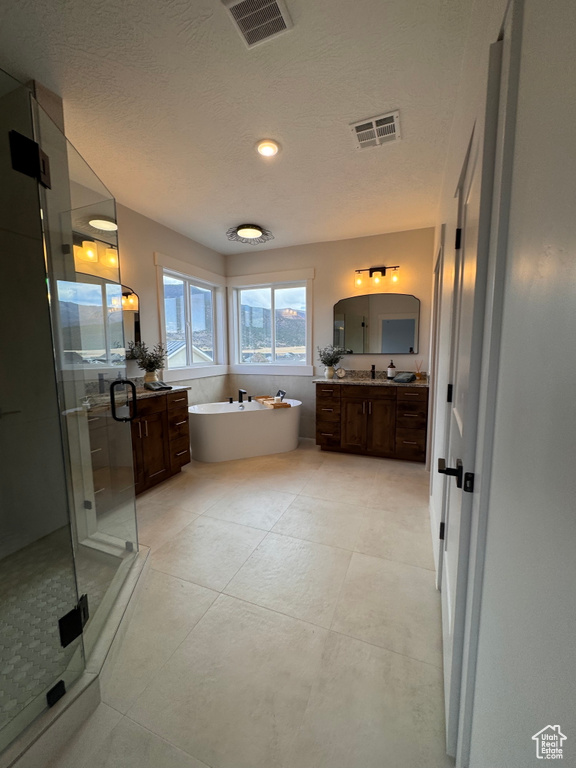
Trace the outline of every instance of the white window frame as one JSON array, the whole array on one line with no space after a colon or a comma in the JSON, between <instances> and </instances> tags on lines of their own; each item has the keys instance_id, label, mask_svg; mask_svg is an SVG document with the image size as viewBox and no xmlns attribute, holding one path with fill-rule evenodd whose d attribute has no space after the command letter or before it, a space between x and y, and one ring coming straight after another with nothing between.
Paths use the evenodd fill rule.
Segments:
<instances>
[{"instance_id":1,"label":"white window frame","mask_svg":"<svg viewBox=\"0 0 576 768\"><path fill-rule=\"evenodd\" d=\"M314 369L312 361L312 345L313 289L314 269L307 269L236 277L228 278L229 296L230 342L230 364L229 369L231 373L308 376L314 375ZM247 363L241 362L241 353L239 291L257 288L278 288L292 287L299 287L304 286L306 290L306 360L300 363L277 361L273 363Z\"/></svg>"},{"instance_id":2,"label":"white window frame","mask_svg":"<svg viewBox=\"0 0 576 768\"><path fill-rule=\"evenodd\" d=\"M180 368L165 368L163 374L166 383L226 374L228 370L226 350L227 346L226 317L225 278L203 269L162 254L154 253L157 270L158 300L160 327L160 337L165 347L167 343L164 304L164 275L185 281L187 285L191 284L212 290L213 297L214 362L191 362ZM189 328L190 306L189 291L186 289L187 337L187 355L189 361L191 352L188 348L190 336Z\"/></svg>"}]
</instances>

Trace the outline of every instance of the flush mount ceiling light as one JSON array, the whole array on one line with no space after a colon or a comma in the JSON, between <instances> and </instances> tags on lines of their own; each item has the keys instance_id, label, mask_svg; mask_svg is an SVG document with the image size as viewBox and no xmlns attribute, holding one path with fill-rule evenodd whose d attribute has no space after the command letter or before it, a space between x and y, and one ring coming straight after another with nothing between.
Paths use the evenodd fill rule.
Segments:
<instances>
[{"instance_id":1,"label":"flush mount ceiling light","mask_svg":"<svg viewBox=\"0 0 576 768\"><path fill-rule=\"evenodd\" d=\"M114 231L118 230L118 226L116 222L112 219L107 217L101 217L97 218L91 219L90 218L89 223L93 228L98 229L102 231Z\"/></svg>"},{"instance_id":2,"label":"flush mount ceiling light","mask_svg":"<svg viewBox=\"0 0 576 768\"><path fill-rule=\"evenodd\" d=\"M278 153L280 148L277 142L268 139L260 141L257 145L257 150L259 154L265 157L273 157Z\"/></svg>"},{"instance_id":3,"label":"flush mount ceiling light","mask_svg":"<svg viewBox=\"0 0 576 768\"><path fill-rule=\"evenodd\" d=\"M398 264L397 266L385 266L362 269L355 270L355 282L356 286L363 286L363 280L362 273L368 272L370 281L378 285L386 275L386 270L393 270L392 281L396 282L398 279L396 272L399 268Z\"/></svg>"},{"instance_id":4,"label":"flush mount ceiling light","mask_svg":"<svg viewBox=\"0 0 576 768\"><path fill-rule=\"evenodd\" d=\"M226 233L228 240L254 245L264 243L274 239L273 234L267 229L259 225L251 224L245 224L228 229Z\"/></svg>"}]
</instances>

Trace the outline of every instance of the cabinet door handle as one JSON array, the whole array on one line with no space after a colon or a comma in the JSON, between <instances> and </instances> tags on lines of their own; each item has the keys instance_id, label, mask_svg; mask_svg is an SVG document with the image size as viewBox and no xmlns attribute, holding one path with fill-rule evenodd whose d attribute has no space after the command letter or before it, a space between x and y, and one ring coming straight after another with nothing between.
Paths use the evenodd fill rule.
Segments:
<instances>
[{"instance_id":1,"label":"cabinet door handle","mask_svg":"<svg viewBox=\"0 0 576 768\"><path fill-rule=\"evenodd\" d=\"M404 393L404 396L414 396L418 397L419 395L419 393Z\"/></svg>"},{"instance_id":2,"label":"cabinet door handle","mask_svg":"<svg viewBox=\"0 0 576 768\"><path fill-rule=\"evenodd\" d=\"M414 418L418 418L419 414L414 414L404 413L403 416L405 417Z\"/></svg>"},{"instance_id":3,"label":"cabinet door handle","mask_svg":"<svg viewBox=\"0 0 576 768\"><path fill-rule=\"evenodd\" d=\"M99 489L95 491L94 490L94 495L96 495L104 491L105 491L105 487Z\"/></svg>"},{"instance_id":4,"label":"cabinet door handle","mask_svg":"<svg viewBox=\"0 0 576 768\"><path fill-rule=\"evenodd\" d=\"M148 433L148 423L146 419L145 422L145 437L147 438L149 436Z\"/></svg>"},{"instance_id":5,"label":"cabinet door handle","mask_svg":"<svg viewBox=\"0 0 576 768\"><path fill-rule=\"evenodd\" d=\"M366 412L366 403L367 402L363 401L362 406L362 414L364 415Z\"/></svg>"},{"instance_id":6,"label":"cabinet door handle","mask_svg":"<svg viewBox=\"0 0 576 768\"><path fill-rule=\"evenodd\" d=\"M372 415L372 401L368 401L368 414L371 415Z\"/></svg>"},{"instance_id":7,"label":"cabinet door handle","mask_svg":"<svg viewBox=\"0 0 576 768\"><path fill-rule=\"evenodd\" d=\"M187 453L187 451L186 450L176 453L176 457L181 456Z\"/></svg>"},{"instance_id":8,"label":"cabinet door handle","mask_svg":"<svg viewBox=\"0 0 576 768\"><path fill-rule=\"evenodd\" d=\"M102 448L98 448L90 450L91 454L94 454L98 452L102 451Z\"/></svg>"},{"instance_id":9,"label":"cabinet door handle","mask_svg":"<svg viewBox=\"0 0 576 768\"><path fill-rule=\"evenodd\" d=\"M417 445L419 444L415 441L405 441L404 439L403 444L412 445Z\"/></svg>"},{"instance_id":10,"label":"cabinet door handle","mask_svg":"<svg viewBox=\"0 0 576 768\"><path fill-rule=\"evenodd\" d=\"M333 409L331 408L323 408L320 410L328 412L333 412Z\"/></svg>"},{"instance_id":11,"label":"cabinet door handle","mask_svg":"<svg viewBox=\"0 0 576 768\"><path fill-rule=\"evenodd\" d=\"M323 388L322 393L326 393L333 394L333 389L324 389Z\"/></svg>"},{"instance_id":12,"label":"cabinet door handle","mask_svg":"<svg viewBox=\"0 0 576 768\"><path fill-rule=\"evenodd\" d=\"M176 422L174 426L179 426L186 423L186 420L182 420L184 421Z\"/></svg>"},{"instance_id":13,"label":"cabinet door handle","mask_svg":"<svg viewBox=\"0 0 576 768\"><path fill-rule=\"evenodd\" d=\"M180 402L186 400L186 398L184 397L182 398L180 398L172 400L173 403L178 402Z\"/></svg>"},{"instance_id":14,"label":"cabinet door handle","mask_svg":"<svg viewBox=\"0 0 576 768\"><path fill-rule=\"evenodd\" d=\"M138 421L138 425L139 437L141 440L142 436L141 423L142 422Z\"/></svg>"}]
</instances>

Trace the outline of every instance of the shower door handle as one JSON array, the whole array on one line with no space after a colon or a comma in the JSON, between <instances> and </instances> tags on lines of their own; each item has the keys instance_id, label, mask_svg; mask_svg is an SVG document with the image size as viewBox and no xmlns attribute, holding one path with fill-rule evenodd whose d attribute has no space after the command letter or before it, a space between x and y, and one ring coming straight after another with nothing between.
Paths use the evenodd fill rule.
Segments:
<instances>
[{"instance_id":1,"label":"shower door handle","mask_svg":"<svg viewBox=\"0 0 576 768\"><path fill-rule=\"evenodd\" d=\"M117 379L112 382L110 386L110 397L112 417L117 421L124 422L132 422L137 416L137 407L136 388L133 382L127 379ZM127 417L121 417L117 415L115 399L115 386L120 385L129 385L132 391L132 414Z\"/></svg>"}]
</instances>

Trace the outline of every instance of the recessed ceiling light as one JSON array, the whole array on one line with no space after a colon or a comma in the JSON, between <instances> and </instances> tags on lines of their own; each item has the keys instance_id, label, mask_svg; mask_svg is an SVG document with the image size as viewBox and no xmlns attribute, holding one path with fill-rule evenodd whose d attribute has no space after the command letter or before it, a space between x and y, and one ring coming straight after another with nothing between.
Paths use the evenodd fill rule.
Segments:
<instances>
[{"instance_id":1,"label":"recessed ceiling light","mask_svg":"<svg viewBox=\"0 0 576 768\"><path fill-rule=\"evenodd\" d=\"M259 225L249 224L244 224L239 226L229 228L226 233L228 239L234 241L240 242L253 245L267 242L268 241L274 239L273 234L267 229Z\"/></svg>"},{"instance_id":2,"label":"recessed ceiling light","mask_svg":"<svg viewBox=\"0 0 576 768\"><path fill-rule=\"evenodd\" d=\"M106 218L96 218L89 220L90 226L103 231L114 231L118 230L118 225L114 220Z\"/></svg>"},{"instance_id":3,"label":"recessed ceiling light","mask_svg":"<svg viewBox=\"0 0 576 768\"><path fill-rule=\"evenodd\" d=\"M279 150L279 146L278 143L272 140L263 140L258 143L257 147L257 151L264 157L271 157L277 154Z\"/></svg>"}]
</instances>

